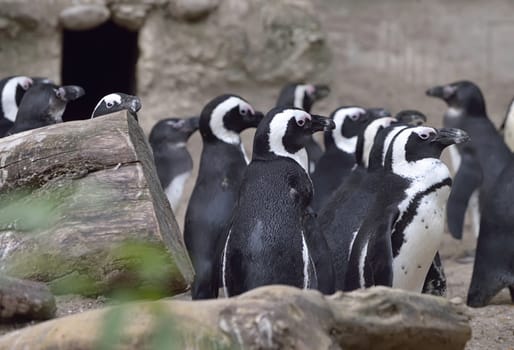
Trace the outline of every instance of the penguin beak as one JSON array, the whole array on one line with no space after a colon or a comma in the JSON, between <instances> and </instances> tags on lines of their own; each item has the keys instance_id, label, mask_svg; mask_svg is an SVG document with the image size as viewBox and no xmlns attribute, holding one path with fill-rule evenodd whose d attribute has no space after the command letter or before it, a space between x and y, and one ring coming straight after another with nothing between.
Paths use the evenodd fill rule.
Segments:
<instances>
[{"instance_id":1,"label":"penguin beak","mask_svg":"<svg viewBox=\"0 0 514 350\"><path fill-rule=\"evenodd\" d=\"M127 106L129 110L133 113L135 113L139 111L140 110L142 106L139 97L135 96L130 96L130 97L127 101Z\"/></svg>"},{"instance_id":2,"label":"penguin beak","mask_svg":"<svg viewBox=\"0 0 514 350\"><path fill-rule=\"evenodd\" d=\"M194 116L196 117L192 117L188 118L187 123L187 129L192 133L199 129L199 125L200 117L198 116Z\"/></svg>"},{"instance_id":3,"label":"penguin beak","mask_svg":"<svg viewBox=\"0 0 514 350\"><path fill-rule=\"evenodd\" d=\"M426 91L426 95L433 97L441 98L442 99L446 101L447 100L451 97L453 96L457 89L455 86L449 85L445 85L443 86L436 86L431 88Z\"/></svg>"},{"instance_id":4,"label":"penguin beak","mask_svg":"<svg viewBox=\"0 0 514 350\"><path fill-rule=\"evenodd\" d=\"M243 117L243 119L248 125L248 127L257 127L261 120L263 119L264 115L263 113L259 111L256 111L252 114L247 114L247 115Z\"/></svg>"},{"instance_id":5,"label":"penguin beak","mask_svg":"<svg viewBox=\"0 0 514 350\"><path fill-rule=\"evenodd\" d=\"M382 108L368 108L366 110L371 117L372 118L374 119L386 117L392 117L391 112L386 109Z\"/></svg>"},{"instance_id":6,"label":"penguin beak","mask_svg":"<svg viewBox=\"0 0 514 350\"><path fill-rule=\"evenodd\" d=\"M398 113L395 117L399 122L407 124L413 126L419 126L424 124L427 120L426 116L421 113L417 111L403 111Z\"/></svg>"},{"instance_id":7,"label":"penguin beak","mask_svg":"<svg viewBox=\"0 0 514 350\"><path fill-rule=\"evenodd\" d=\"M314 85L314 92L313 97L315 101L321 100L322 99L328 96L330 92L330 89L328 85L318 84L319 85Z\"/></svg>"},{"instance_id":8,"label":"penguin beak","mask_svg":"<svg viewBox=\"0 0 514 350\"><path fill-rule=\"evenodd\" d=\"M470 138L467 133L460 129L454 128L441 128L437 130L437 134L431 142L436 142L441 144L447 146L454 144L458 144L466 142L470 140Z\"/></svg>"},{"instance_id":9,"label":"penguin beak","mask_svg":"<svg viewBox=\"0 0 514 350\"><path fill-rule=\"evenodd\" d=\"M70 85L71 86L64 86L60 87L57 91L57 97L66 102L72 101L77 99L84 95L85 93L84 89L82 88L83 87Z\"/></svg>"},{"instance_id":10,"label":"penguin beak","mask_svg":"<svg viewBox=\"0 0 514 350\"><path fill-rule=\"evenodd\" d=\"M327 131L335 129L335 122L330 118L325 117L317 115L311 115L311 129L313 133L319 131Z\"/></svg>"}]
</instances>

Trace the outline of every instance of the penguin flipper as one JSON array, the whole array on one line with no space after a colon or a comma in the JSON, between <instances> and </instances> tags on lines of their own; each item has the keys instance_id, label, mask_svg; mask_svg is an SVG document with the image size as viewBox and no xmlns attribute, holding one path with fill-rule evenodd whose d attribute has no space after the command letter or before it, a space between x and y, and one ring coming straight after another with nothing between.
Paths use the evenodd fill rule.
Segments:
<instances>
[{"instance_id":1,"label":"penguin flipper","mask_svg":"<svg viewBox=\"0 0 514 350\"><path fill-rule=\"evenodd\" d=\"M305 236L315 268L315 272L317 277L317 289L324 294L331 294L335 292L335 283L334 270L331 256L326 252L330 252L325 236L321 231L319 225L316 215L309 206L307 213L304 217Z\"/></svg>"},{"instance_id":2,"label":"penguin flipper","mask_svg":"<svg viewBox=\"0 0 514 350\"><path fill-rule=\"evenodd\" d=\"M482 172L473 150L468 147L461 150L461 164L454 178L451 191L448 199L447 208L447 219L449 231L454 238L461 239L462 235L465 214L468 206L469 200L474 191L482 184Z\"/></svg>"},{"instance_id":3,"label":"penguin flipper","mask_svg":"<svg viewBox=\"0 0 514 350\"><path fill-rule=\"evenodd\" d=\"M369 217L366 219L372 221L373 228L371 232L372 251L370 251L373 263L372 269L373 279L373 285L387 286L391 287L393 283L393 258L391 236L394 223L399 215L399 211L396 205L391 205L386 208L383 215L377 219L374 217ZM367 223L365 222L361 228L366 227Z\"/></svg>"},{"instance_id":4,"label":"penguin flipper","mask_svg":"<svg viewBox=\"0 0 514 350\"><path fill-rule=\"evenodd\" d=\"M429 294L439 296L445 296L447 289L447 284L443 266L440 257L439 252L436 252L434 259L427 273L422 291L423 294Z\"/></svg>"}]
</instances>

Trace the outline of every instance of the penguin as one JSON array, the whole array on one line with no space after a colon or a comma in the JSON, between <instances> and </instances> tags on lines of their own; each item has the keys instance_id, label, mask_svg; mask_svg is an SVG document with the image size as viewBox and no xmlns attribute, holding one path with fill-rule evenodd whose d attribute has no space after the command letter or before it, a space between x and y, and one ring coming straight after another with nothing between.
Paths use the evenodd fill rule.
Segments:
<instances>
[{"instance_id":1,"label":"penguin","mask_svg":"<svg viewBox=\"0 0 514 350\"><path fill-rule=\"evenodd\" d=\"M514 174L513 155L492 122L488 117L484 98L478 86L470 81L460 81L450 84L433 87L427 91L427 95L443 99L448 105L455 123L470 135L474 161L480 166L482 180L480 184L480 225L472 276L467 298L467 304L474 307L485 306L496 293L503 288L508 287L514 302L514 286L512 252L512 242L514 223L510 204L514 194L512 177ZM461 165L455 179L461 175Z\"/></svg>"},{"instance_id":2,"label":"penguin","mask_svg":"<svg viewBox=\"0 0 514 350\"><path fill-rule=\"evenodd\" d=\"M514 151L514 97L510 103L508 108L504 119L500 127L500 131L503 135L504 140L507 145L511 151Z\"/></svg>"},{"instance_id":3,"label":"penguin","mask_svg":"<svg viewBox=\"0 0 514 350\"><path fill-rule=\"evenodd\" d=\"M439 159L442 152L448 146L465 142L469 140L469 136L461 129L447 128L436 129L422 126L403 129L394 138L387 152L384 168L405 179L410 183L405 192L404 198L398 205L398 216L394 223L391 235L393 259L393 287L416 292L422 292L429 268L434 260L442 239L446 217L446 203L450 194L451 180L449 170L445 164Z\"/></svg>"},{"instance_id":4,"label":"penguin","mask_svg":"<svg viewBox=\"0 0 514 350\"><path fill-rule=\"evenodd\" d=\"M30 77L24 76L12 76L0 80L0 137L3 137L14 124L20 103L25 92L33 85L34 81Z\"/></svg>"},{"instance_id":5,"label":"penguin","mask_svg":"<svg viewBox=\"0 0 514 350\"><path fill-rule=\"evenodd\" d=\"M24 131L42 127L53 124L62 122L62 115L68 102L75 100L84 95L84 91L82 87L72 85L66 86L59 86L52 84L35 84L26 92L20 104L15 120L14 124L7 134L10 135Z\"/></svg>"},{"instance_id":6,"label":"penguin","mask_svg":"<svg viewBox=\"0 0 514 350\"><path fill-rule=\"evenodd\" d=\"M491 188L483 206L474 264L470 285L467 297L467 305L473 307L485 307L497 293L504 288L508 288L513 303L514 301L514 208L511 204L514 196L514 162L511 162L500 174L497 179L497 184Z\"/></svg>"},{"instance_id":7,"label":"penguin","mask_svg":"<svg viewBox=\"0 0 514 350\"><path fill-rule=\"evenodd\" d=\"M226 230L234 207L236 203L240 184L248 161L239 133L248 128L256 127L263 116L261 112L256 112L248 102L237 95L226 94L217 97L210 101L203 109L200 116L199 127L203 142L203 146L199 168L199 172L186 211L184 227L184 240L196 273L192 286L192 299L216 298L218 294L219 284L219 255L221 251L221 245L228 231Z\"/></svg>"},{"instance_id":8,"label":"penguin","mask_svg":"<svg viewBox=\"0 0 514 350\"><path fill-rule=\"evenodd\" d=\"M481 90L475 83L468 81L459 81L446 85L432 87L425 92L428 96L440 98L449 106L444 118L444 124L459 128L469 133L471 142L457 147L457 150L450 148L450 154L453 158L452 163L456 164L457 171L455 177L455 191L463 189L463 192L456 192L448 204L448 210L461 215L448 216L448 226L452 235L457 238L462 236L462 231L455 231L463 226L464 214L459 208L466 207L472 212L472 222L474 226L475 236L478 236L479 225L483 202L482 196L487 195L488 191L495 183L498 176L510 159L512 153L489 118L487 114L485 101ZM456 198L460 200L460 204L456 202ZM461 157L462 153L466 157Z\"/></svg>"},{"instance_id":9,"label":"penguin","mask_svg":"<svg viewBox=\"0 0 514 350\"><path fill-rule=\"evenodd\" d=\"M321 209L318 216L320 233L322 232L329 248L329 254L332 260L336 290L345 290L345 280L346 270L352 247L353 241L365 216L369 209L375 195L377 186L372 179L362 187L360 182L366 180L367 167L372 144L375 137L380 130L389 126L396 120L390 117L375 119L368 124L364 130L359 134L357 142L360 156L358 164L347 179L337 189ZM381 167L381 157L378 161L380 165L376 167ZM373 169L376 162L372 161Z\"/></svg>"},{"instance_id":10,"label":"penguin","mask_svg":"<svg viewBox=\"0 0 514 350\"><path fill-rule=\"evenodd\" d=\"M330 92L329 86L317 84L319 85L296 83L289 83L284 86L280 92L276 105L277 106L301 108L310 113L312 107L314 103L326 97ZM309 172L312 173L315 169L316 164L323 153L321 146L311 137L306 144L306 148L309 158Z\"/></svg>"},{"instance_id":11,"label":"penguin","mask_svg":"<svg viewBox=\"0 0 514 350\"><path fill-rule=\"evenodd\" d=\"M136 112L140 110L141 106L141 102L139 97L125 94L123 93L111 93L101 98L95 107L92 113L91 118L93 118L123 110L126 110L138 121L137 113Z\"/></svg>"},{"instance_id":12,"label":"penguin","mask_svg":"<svg viewBox=\"0 0 514 350\"><path fill-rule=\"evenodd\" d=\"M316 164L316 168L311 176L314 187L314 196L312 204L312 208L316 211L322 207L327 198L331 195L350 173L355 163L355 152L357 141L357 135L363 130L368 120L377 118L390 116L390 112L381 108L376 108L366 109L356 106L343 106L335 110L330 116L334 121L336 126L334 130L328 131L324 133L324 139L325 151Z\"/></svg>"},{"instance_id":13,"label":"penguin","mask_svg":"<svg viewBox=\"0 0 514 350\"><path fill-rule=\"evenodd\" d=\"M183 118L170 118L161 120L154 125L149 136L149 140L153 153L157 172L160 182L174 213L177 213L180 204L185 183L190 176L193 168L193 161L191 156L186 147L187 140L199 128L199 117Z\"/></svg>"},{"instance_id":14,"label":"penguin","mask_svg":"<svg viewBox=\"0 0 514 350\"><path fill-rule=\"evenodd\" d=\"M314 132L331 129L336 126L331 119L310 114L303 110L290 107L277 107L269 111L257 129L254 140L252 160L245 172L238 199L229 228L222 255L222 280L226 296L235 296L257 287L272 284L284 284L304 288L317 288L316 270L311 253L311 248L306 237L304 220L311 215L309 207L313 189L308 170L308 157L305 147L306 143Z\"/></svg>"}]
</instances>

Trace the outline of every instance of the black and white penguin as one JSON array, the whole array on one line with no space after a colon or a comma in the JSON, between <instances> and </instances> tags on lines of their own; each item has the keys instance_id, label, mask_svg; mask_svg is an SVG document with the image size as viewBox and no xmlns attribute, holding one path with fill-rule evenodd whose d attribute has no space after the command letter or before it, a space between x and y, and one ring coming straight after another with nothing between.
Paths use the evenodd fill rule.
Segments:
<instances>
[{"instance_id":1,"label":"black and white penguin","mask_svg":"<svg viewBox=\"0 0 514 350\"><path fill-rule=\"evenodd\" d=\"M485 102L481 91L474 83L467 81L462 81L442 86L436 86L425 91L428 96L440 98L446 102L448 107L443 119L443 126L463 129L471 135L471 142L450 147L449 151L454 172L454 187L448 203L448 225L451 235L459 240L462 236L462 229L466 213L461 209L466 208L472 224L475 236L478 236L479 229L481 201L480 197L490 186L494 177L498 175L500 170L495 157L505 158L506 154L504 142L500 141L497 130L487 116L485 106ZM489 162L492 168L487 171L493 176L484 177L479 152L491 154ZM478 132L484 127L485 135ZM469 128L477 130L473 134Z\"/></svg>"},{"instance_id":2,"label":"black and white penguin","mask_svg":"<svg viewBox=\"0 0 514 350\"><path fill-rule=\"evenodd\" d=\"M356 106L344 106L337 109L330 115L335 124L335 129L324 133L324 137L325 151L316 164L316 168L311 176L314 187L314 196L312 204L312 208L316 211L320 209L332 193L342 184L344 180L351 172L355 164L355 153L357 142L357 136L365 127L368 120L391 116L387 110L380 108L374 108L366 109Z\"/></svg>"},{"instance_id":3,"label":"black and white penguin","mask_svg":"<svg viewBox=\"0 0 514 350\"><path fill-rule=\"evenodd\" d=\"M314 132L333 128L335 123L331 119L309 114L301 109L286 107L276 107L270 111L259 125L255 135L252 160L245 173L242 183L238 201L229 228L222 255L222 278L226 296L233 296L263 285L276 284L284 284L304 288L317 288L316 272L305 231L304 220L311 215L309 208L313 189L308 172L308 158L305 145Z\"/></svg>"},{"instance_id":4,"label":"black and white penguin","mask_svg":"<svg viewBox=\"0 0 514 350\"><path fill-rule=\"evenodd\" d=\"M216 298L218 294L219 282L219 256L227 232L227 226L237 200L237 196L244 171L248 162L239 133L248 128L257 126L262 117L262 113L254 111L251 105L239 96L227 94L217 97L208 103L201 112L199 127L203 142L203 146L197 179L186 211L184 227L184 239L196 273L192 288L192 299Z\"/></svg>"},{"instance_id":5,"label":"black and white penguin","mask_svg":"<svg viewBox=\"0 0 514 350\"><path fill-rule=\"evenodd\" d=\"M24 94L33 85L33 81L30 77L24 76L12 76L0 80L0 137L3 137L14 124L20 103Z\"/></svg>"},{"instance_id":6,"label":"black and white penguin","mask_svg":"<svg viewBox=\"0 0 514 350\"><path fill-rule=\"evenodd\" d=\"M136 120L138 120L137 113L141 107L141 102L139 97L126 94L122 93L111 93L101 98L95 107L92 113L91 118L93 118L123 110L127 110Z\"/></svg>"},{"instance_id":7,"label":"black and white penguin","mask_svg":"<svg viewBox=\"0 0 514 350\"><path fill-rule=\"evenodd\" d=\"M500 131L503 135L504 140L508 147L514 152L514 99L512 99L507 110L504 120L500 127Z\"/></svg>"},{"instance_id":8,"label":"black and white penguin","mask_svg":"<svg viewBox=\"0 0 514 350\"><path fill-rule=\"evenodd\" d=\"M173 212L177 213L180 204L185 183L190 176L193 168L193 160L186 146L188 139L199 128L199 117L184 118L170 118L161 120L154 125L149 136L149 141L152 148L157 172L159 179L169 201Z\"/></svg>"},{"instance_id":9,"label":"black and white penguin","mask_svg":"<svg viewBox=\"0 0 514 350\"><path fill-rule=\"evenodd\" d=\"M514 214L510 204L514 195L514 163L513 155L487 115L484 98L479 88L474 83L467 81L462 81L446 85L434 87L427 91L428 95L444 99L453 112L454 122L470 135L472 148L470 158L480 166L481 174L482 180L480 186L480 229L478 238L472 277L467 299L467 304L474 307L485 306L496 293L503 288L509 287L514 302L514 248ZM461 166L455 178L456 181L463 167Z\"/></svg>"},{"instance_id":10,"label":"black and white penguin","mask_svg":"<svg viewBox=\"0 0 514 350\"><path fill-rule=\"evenodd\" d=\"M330 92L330 88L326 85L301 84L299 83L290 83L283 87L279 95L276 106L301 108L310 113L312 107L314 103L326 97ZM321 146L311 136L306 145L306 149L309 157L309 172L312 173L315 169L316 164L323 153Z\"/></svg>"},{"instance_id":11,"label":"black and white penguin","mask_svg":"<svg viewBox=\"0 0 514 350\"><path fill-rule=\"evenodd\" d=\"M366 214L370 208L378 186L381 188L380 181L376 180L376 185L373 179L361 189L361 182L367 179L367 167L372 144L379 131L390 126L396 119L389 117L372 120L358 136L359 154L359 164L338 188L321 209L318 216L320 233L322 232L328 245L331 258L333 264L336 290L345 290L345 276L353 241ZM380 152L377 167L381 167L382 157Z\"/></svg>"},{"instance_id":12,"label":"black and white penguin","mask_svg":"<svg viewBox=\"0 0 514 350\"><path fill-rule=\"evenodd\" d=\"M450 194L451 178L447 166L439 159L443 150L450 145L465 142L470 140L466 133L458 129L437 129L421 126L401 130L394 138L387 152L384 168L405 179L410 183L405 192L405 196L398 206L398 218L395 220L391 236L393 253L393 287L416 292L422 292L427 274L442 240L446 218L446 203Z\"/></svg>"},{"instance_id":13,"label":"black and white penguin","mask_svg":"<svg viewBox=\"0 0 514 350\"><path fill-rule=\"evenodd\" d=\"M52 84L34 84L25 94L19 106L13 127L6 133L8 135L57 123L62 122L62 115L68 102L75 100L84 95L84 89L78 86L59 86Z\"/></svg>"}]
</instances>

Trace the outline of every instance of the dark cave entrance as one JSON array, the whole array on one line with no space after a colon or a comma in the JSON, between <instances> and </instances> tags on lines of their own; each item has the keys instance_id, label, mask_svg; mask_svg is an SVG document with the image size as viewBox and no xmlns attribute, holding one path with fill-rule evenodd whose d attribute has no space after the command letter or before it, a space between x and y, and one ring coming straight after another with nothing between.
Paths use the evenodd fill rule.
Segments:
<instances>
[{"instance_id":1,"label":"dark cave entrance","mask_svg":"<svg viewBox=\"0 0 514 350\"><path fill-rule=\"evenodd\" d=\"M64 121L89 118L99 99L109 93L120 92L131 94L136 94L136 65L138 58L138 32L129 31L109 21L91 30L81 31L73 31L64 29L62 35L62 55L61 80L63 85L79 85L85 89L85 95L79 99L69 103L63 116Z\"/></svg>"}]
</instances>

